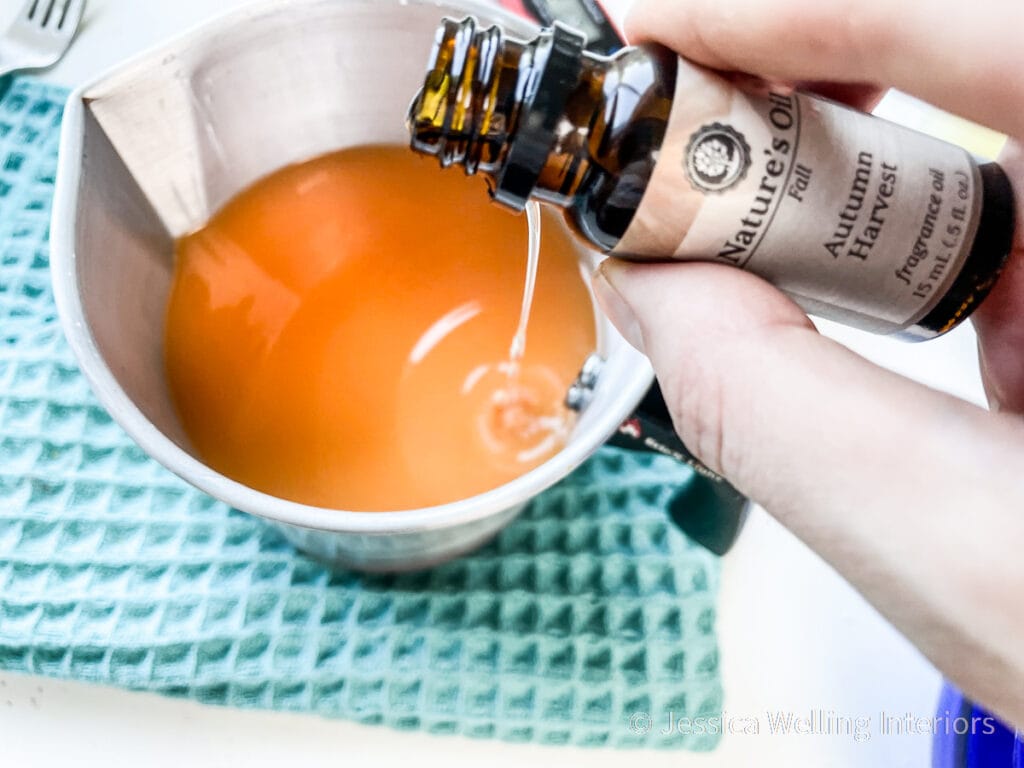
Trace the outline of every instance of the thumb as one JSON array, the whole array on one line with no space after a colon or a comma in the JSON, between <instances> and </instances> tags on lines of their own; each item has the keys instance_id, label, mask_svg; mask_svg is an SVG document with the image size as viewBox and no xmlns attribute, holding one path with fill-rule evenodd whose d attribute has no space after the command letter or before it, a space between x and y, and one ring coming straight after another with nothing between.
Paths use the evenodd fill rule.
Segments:
<instances>
[{"instance_id":1,"label":"thumb","mask_svg":"<svg viewBox=\"0 0 1024 768\"><path fill-rule=\"evenodd\" d=\"M651 359L676 428L688 447L712 469L725 475L749 495L759 474L774 460L761 454L776 452L778 443L761 432L771 428L766 421L791 421L785 409L797 403L784 388L801 381L801 374L778 362L788 349L803 349L823 343L805 314L786 296L753 275L730 268L705 263L635 264L608 258L594 275L594 288L599 304L626 339ZM776 381L784 373L786 381Z\"/></svg>"},{"instance_id":2,"label":"thumb","mask_svg":"<svg viewBox=\"0 0 1024 768\"><path fill-rule=\"evenodd\" d=\"M632 265L609 258L593 279L597 299L619 331L651 358L679 434L694 453L764 507L848 579L963 690L1009 721L1024 726L1024 651L1020 646L1024 618L1015 601L1024 588L1024 562L1017 551L1024 536L1024 516L1014 514L1024 503L1024 422L1004 414L995 415L882 370L818 334L795 304L757 277L722 265L690 263Z\"/></svg>"},{"instance_id":3,"label":"thumb","mask_svg":"<svg viewBox=\"0 0 1024 768\"><path fill-rule=\"evenodd\" d=\"M856 507L862 515L866 488L872 488L871 503L889 510L921 507L918 489L935 487L934 470L951 462L950 446L963 439L963 429L978 430L971 437L980 441L991 427L985 412L879 368L818 333L796 304L760 278L733 268L703 263L632 264L609 258L595 274L594 287L599 303L623 335L651 359L678 432L697 457L779 517L791 508Z\"/></svg>"}]
</instances>

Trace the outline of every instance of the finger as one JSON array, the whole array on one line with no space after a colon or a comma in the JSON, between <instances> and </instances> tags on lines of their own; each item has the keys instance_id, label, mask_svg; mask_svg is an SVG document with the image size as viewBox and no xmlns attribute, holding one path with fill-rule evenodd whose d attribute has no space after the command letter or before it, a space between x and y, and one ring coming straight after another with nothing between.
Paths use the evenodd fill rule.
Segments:
<instances>
[{"instance_id":1,"label":"finger","mask_svg":"<svg viewBox=\"0 0 1024 768\"><path fill-rule=\"evenodd\" d=\"M815 80L844 83L871 83L895 86L949 110L1013 135L1024 136L1024 48L1018 39L1024 24L1024 4L1009 0L983 0L969 4L954 0L777 0L767 3L762 0L638 0L625 24L630 41L653 40L669 46L688 59L718 69L747 72L784 81Z\"/></svg>"},{"instance_id":2,"label":"finger","mask_svg":"<svg viewBox=\"0 0 1024 768\"><path fill-rule=\"evenodd\" d=\"M1017 215L1017 228L1015 248L991 292L972 317L978 335L979 353L983 381L992 409L1024 414L1024 225L1024 189L1019 188L1024 179L1024 147L1013 141L1007 143L999 161L1016 185Z\"/></svg>"},{"instance_id":3,"label":"finger","mask_svg":"<svg viewBox=\"0 0 1024 768\"><path fill-rule=\"evenodd\" d=\"M816 93L824 97L862 111L868 112L874 109L885 94L886 89L871 84L857 83L842 83L814 80L792 81L767 80L761 76L732 72L726 72L722 75L738 88L759 91L766 87L770 87L776 91L788 92L797 89Z\"/></svg>"},{"instance_id":4,"label":"finger","mask_svg":"<svg viewBox=\"0 0 1024 768\"><path fill-rule=\"evenodd\" d=\"M857 83L840 83L821 81L804 81L795 83L795 87L805 91L809 91L865 112L870 112L876 107L885 94L886 89L869 84Z\"/></svg>"},{"instance_id":5,"label":"finger","mask_svg":"<svg viewBox=\"0 0 1024 768\"><path fill-rule=\"evenodd\" d=\"M757 501L826 558L959 684L1003 715L1024 723L1024 650L1017 640L1024 631L1024 611L1008 609L1024 586L1024 563L1017 550L1024 534L1024 516L1015 513L1024 505L1024 432L1013 418L998 416L913 383L870 364L815 332L795 304L753 275L713 264L632 265L609 259L594 279L598 299L615 324L651 358L681 437L698 456ZM956 580L949 577L949 558L958 562Z\"/></svg>"}]
</instances>

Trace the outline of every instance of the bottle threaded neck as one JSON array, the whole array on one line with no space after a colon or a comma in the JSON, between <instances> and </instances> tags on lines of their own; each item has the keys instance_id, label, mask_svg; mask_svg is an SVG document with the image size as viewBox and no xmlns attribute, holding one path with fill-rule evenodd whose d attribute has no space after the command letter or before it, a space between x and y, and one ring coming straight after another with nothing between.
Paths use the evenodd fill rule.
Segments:
<instances>
[{"instance_id":1,"label":"bottle threaded neck","mask_svg":"<svg viewBox=\"0 0 1024 768\"><path fill-rule=\"evenodd\" d=\"M507 115L505 109L499 108L499 100L509 97L502 90L505 54L520 54L522 45L504 38L501 29L496 26L480 29L472 17L460 21L444 18L437 32L428 71L423 85L410 107L408 119L412 148L418 152L438 157L443 168L460 163L470 176L479 170L492 171L496 168L507 138ZM517 57L511 69L514 75Z\"/></svg>"},{"instance_id":2,"label":"bottle threaded neck","mask_svg":"<svg viewBox=\"0 0 1024 768\"><path fill-rule=\"evenodd\" d=\"M413 150L438 157L443 168L460 163L471 176L479 170L489 174L493 198L511 208L522 210L539 180L557 138L557 127L581 73L584 36L557 23L528 43L506 38L496 25L480 31L472 17L457 21L444 18L438 31L425 84L411 105L408 122Z\"/></svg>"}]
</instances>

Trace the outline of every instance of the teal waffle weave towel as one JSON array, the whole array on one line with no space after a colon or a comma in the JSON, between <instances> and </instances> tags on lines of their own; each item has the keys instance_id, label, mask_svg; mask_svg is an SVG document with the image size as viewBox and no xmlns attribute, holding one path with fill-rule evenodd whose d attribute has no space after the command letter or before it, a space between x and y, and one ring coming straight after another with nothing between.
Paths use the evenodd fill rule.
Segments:
<instances>
[{"instance_id":1,"label":"teal waffle weave towel","mask_svg":"<svg viewBox=\"0 0 1024 768\"><path fill-rule=\"evenodd\" d=\"M399 728L546 743L712 749L715 735L663 735L642 713L679 718L720 715L722 696L714 625L719 562L668 524L663 507L690 474L670 460L605 449L573 475L535 500L519 519L486 548L454 562L417 574L371 576L330 569L298 553L270 527L195 490L146 457L95 402L61 335L48 274L47 229L64 90L16 79L0 101L0 669L99 682L224 705L310 712Z\"/></svg>"}]
</instances>

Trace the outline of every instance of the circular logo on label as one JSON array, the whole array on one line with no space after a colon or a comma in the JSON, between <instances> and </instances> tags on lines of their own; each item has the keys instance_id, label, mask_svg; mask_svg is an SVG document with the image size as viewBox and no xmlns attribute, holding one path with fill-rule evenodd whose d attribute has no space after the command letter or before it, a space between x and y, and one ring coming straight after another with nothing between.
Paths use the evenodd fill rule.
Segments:
<instances>
[{"instance_id":1,"label":"circular logo on label","mask_svg":"<svg viewBox=\"0 0 1024 768\"><path fill-rule=\"evenodd\" d=\"M702 127L691 136L684 159L685 168L691 184L698 190L706 192L722 192L732 187L744 178L751 163L750 148L743 135L730 126L718 123L714 123Z\"/></svg>"}]
</instances>

